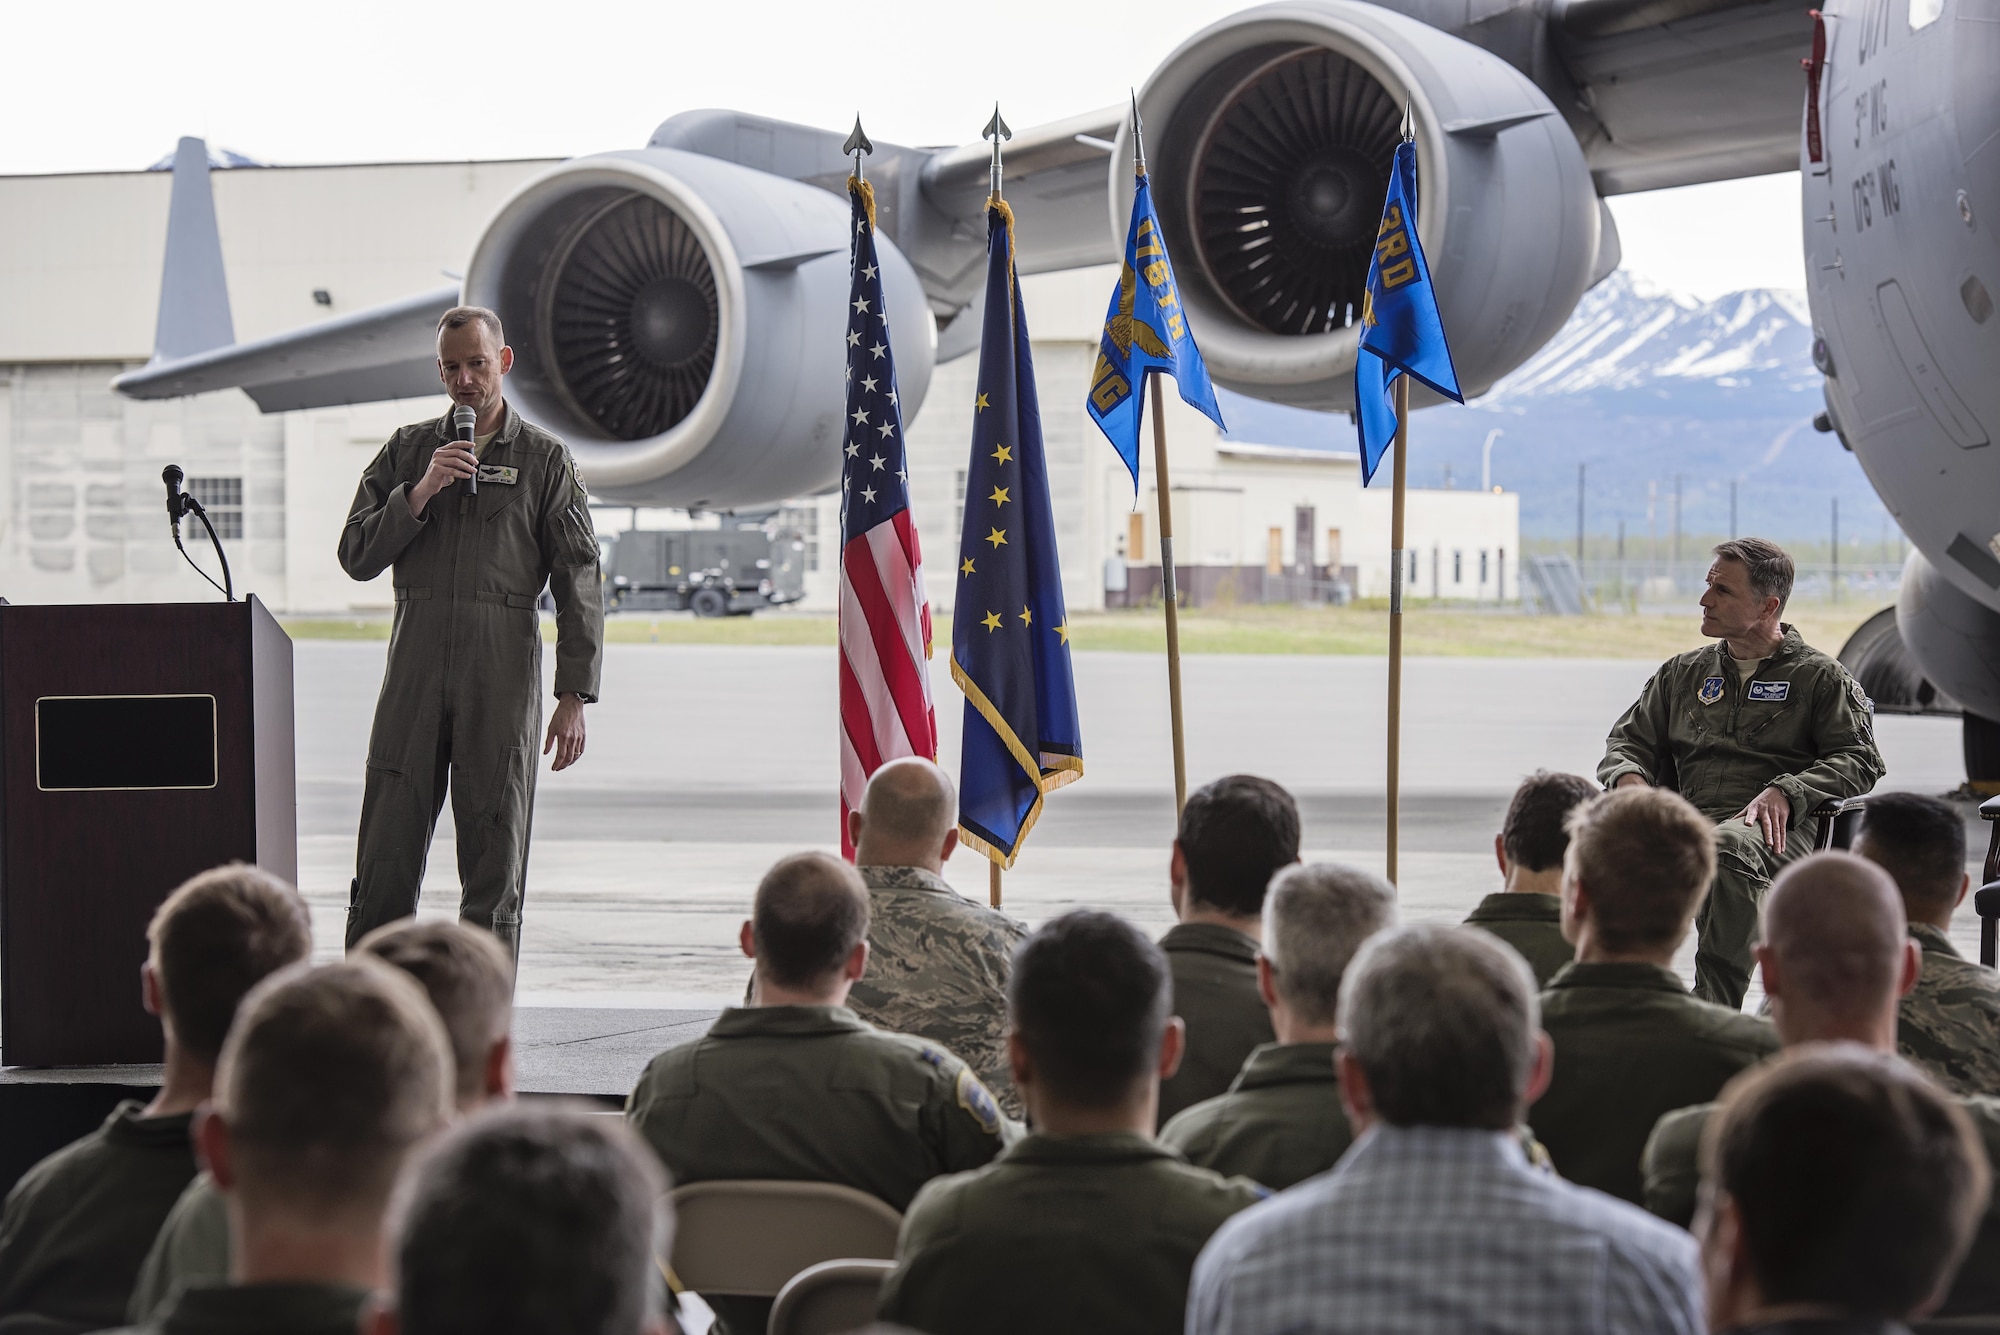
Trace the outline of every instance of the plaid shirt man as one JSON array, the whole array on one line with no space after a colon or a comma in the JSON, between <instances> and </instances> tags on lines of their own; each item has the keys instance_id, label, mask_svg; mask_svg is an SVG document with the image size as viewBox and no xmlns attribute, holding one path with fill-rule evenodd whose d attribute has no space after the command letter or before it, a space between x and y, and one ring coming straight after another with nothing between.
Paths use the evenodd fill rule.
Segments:
<instances>
[{"instance_id":1,"label":"plaid shirt man","mask_svg":"<svg viewBox=\"0 0 2000 1335\"><path fill-rule=\"evenodd\" d=\"M1698 1335L1704 1328L1696 1248L1687 1234L1601 1193L1573 1185L1528 1165L1515 1136L1491 1131L1379 1124L1368 1132L1333 1169L1236 1216L1217 1232L1197 1261L1188 1306L1186 1335L1266 1335L1353 1331L1376 1335L1464 1330L1510 1335Z\"/></svg>"}]
</instances>

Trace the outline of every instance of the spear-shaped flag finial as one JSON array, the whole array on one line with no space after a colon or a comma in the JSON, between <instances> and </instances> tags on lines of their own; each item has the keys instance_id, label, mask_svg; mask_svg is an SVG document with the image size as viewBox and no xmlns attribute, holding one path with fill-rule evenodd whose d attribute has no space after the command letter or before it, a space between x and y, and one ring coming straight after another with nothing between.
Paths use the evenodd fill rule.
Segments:
<instances>
[{"instance_id":1,"label":"spear-shaped flag finial","mask_svg":"<svg viewBox=\"0 0 2000 1335\"><path fill-rule=\"evenodd\" d=\"M1136 98L1136 90L1131 90L1131 102L1135 175L1144 176L1147 170L1143 139L1143 125Z\"/></svg>"},{"instance_id":2,"label":"spear-shaped flag finial","mask_svg":"<svg viewBox=\"0 0 2000 1335\"><path fill-rule=\"evenodd\" d=\"M981 135L993 144L990 180L991 197L995 199L1001 198L1002 170L1002 142L1012 138L1012 132L1001 115L997 101L994 112Z\"/></svg>"},{"instance_id":3,"label":"spear-shaped flag finial","mask_svg":"<svg viewBox=\"0 0 2000 1335\"><path fill-rule=\"evenodd\" d=\"M1414 142L1414 122L1411 95L1406 91L1405 107L1401 124L1401 138L1403 142Z\"/></svg>"},{"instance_id":4,"label":"spear-shaped flag finial","mask_svg":"<svg viewBox=\"0 0 2000 1335\"><path fill-rule=\"evenodd\" d=\"M843 154L855 158L855 175L857 180L865 179L863 168L864 157L873 153L875 147L864 131L858 112L853 129L843 145Z\"/></svg>"}]
</instances>

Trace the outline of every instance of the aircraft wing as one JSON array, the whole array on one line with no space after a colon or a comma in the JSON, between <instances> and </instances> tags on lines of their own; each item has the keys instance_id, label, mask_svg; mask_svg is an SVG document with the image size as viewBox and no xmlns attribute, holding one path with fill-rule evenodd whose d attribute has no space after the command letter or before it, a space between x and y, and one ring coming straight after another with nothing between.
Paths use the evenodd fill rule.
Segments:
<instances>
[{"instance_id":1,"label":"aircraft wing","mask_svg":"<svg viewBox=\"0 0 2000 1335\"><path fill-rule=\"evenodd\" d=\"M436 327L442 314L460 301L460 288L453 285L273 336L166 360L159 359L115 379L113 388L132 398L159 399L241 387L264 413L420 396L440 392L435 350Z\"/></svg>"}]
</instances>

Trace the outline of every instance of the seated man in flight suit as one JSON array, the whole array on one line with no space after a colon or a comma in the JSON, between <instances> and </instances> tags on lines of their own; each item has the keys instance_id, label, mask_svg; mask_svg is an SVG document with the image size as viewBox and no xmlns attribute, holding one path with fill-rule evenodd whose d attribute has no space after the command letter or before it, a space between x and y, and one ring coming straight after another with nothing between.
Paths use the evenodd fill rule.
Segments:
<instances>
[{"instance_id":1,"label":"seated man in flight suit","mask_svg":"<svg viewBox=\"0 0 2000 1335\"><path fill-rule=\"evenodd\" d=\"M1872 705L1838 661L1806 645L1795 628L1779 620L1793 588L1794 563L1777 545L1754 537L1717 545L1702 599L1701 633L1718 643L1678 655L1661 666L1611 732L1597 778L1608 788L1645 784L1672 788L1718 825L1717 871L1698 918L1695 994L1705 1000L1740 1009L1751 974L1759 906L1779 868L1812 850L1817 830L1806 818L1823 801L1866 794L1886 770L1872 734Z\"/></svg>"},{"instance_id":2,"label":"seated man in flight suit","mask_svg":"<svg viewBox=\"0 0 2000 1335\"><path fill-rule=\"evenodd\" d=\"M757 888L752 919L742 925L741 947L755 962L750 1004L724 1011L705 1036L655 1057L627 1101L627 1117L660 1157L676 1184L737 1179L828 1182L868 1192L901 1212L927 1181L939 1175L984 1166L1019 1133L972 1070L951 1051L929 1040L878 1030L859 1019L846 1001L868 964L869 894L855 868L826 853L802 853L778 861ZM718 1296L708 1300L729 1335L757 1335L768 1323L770 1299Z\"/></svg>"}]
</instances>

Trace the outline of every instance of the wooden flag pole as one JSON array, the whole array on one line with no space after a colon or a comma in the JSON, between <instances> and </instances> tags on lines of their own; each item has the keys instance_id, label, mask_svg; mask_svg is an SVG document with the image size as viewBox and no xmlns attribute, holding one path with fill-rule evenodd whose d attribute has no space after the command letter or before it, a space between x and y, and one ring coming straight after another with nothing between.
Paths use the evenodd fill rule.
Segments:
<instances>
[{"instance_id":1,"label":"wooden flag pole","mask_svg":"<svg viewBox=\"0 0 2000 1335\"><path fill-rule=\"evenodd\" d=\"M1177 824L1186 801L1186 784L1180 651L1169 476L1162 396L1158 371L1147 374L1150 390L1161 555L1162 589L1165 609L1172 748L1176 797Z\"/></svg>"},{"instance_id":2,"label":"wooden flag pole","mask_svg":"<svg viewBox=\"0 0 2000 1335\"><path fill-rule=\"evenodd\" d=\"M1393 886L1398 883L1401 681L1403 628L1403 593L1408 559L1404 549L1407 436L1409 412L1409 374L1398 375L1393 389L1397 426L1394 444L1392 499L1392 564L1388 675L1386 876Z\"/></svg>"},{"instance_id":3,"label":"wooden flag pole","mask_svg":"<svg viewBox=\"0 0 2000 1335\"><path fill-rule=\"evenodd\" d=\"M1002 886L1003 868L999 862L989 860L989 902L992 907L999 908L1002 903Z\"/></svg>"}]
</instances>

